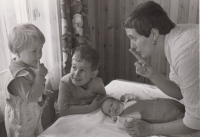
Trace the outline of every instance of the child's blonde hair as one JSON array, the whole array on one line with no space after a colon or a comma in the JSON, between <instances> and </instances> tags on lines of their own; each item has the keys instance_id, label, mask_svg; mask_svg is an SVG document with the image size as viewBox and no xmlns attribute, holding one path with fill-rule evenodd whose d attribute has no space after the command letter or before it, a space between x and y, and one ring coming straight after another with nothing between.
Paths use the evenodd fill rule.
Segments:
<instances>
[{"instance_id":1,"label":"child's blonde hair","mask_svg":"<svg viewBox=\"0 0 200 137\"><path fill-rule=\"evenodd\" d=\"M8 37L8 44L10 51L14 54L18 54L25 48L30 44L37 42L43 44L45 43L45 38L43 34L35 25L29 23L25 23L23 24L19 24L13 28Z\"/></svg>"}]
</instances>

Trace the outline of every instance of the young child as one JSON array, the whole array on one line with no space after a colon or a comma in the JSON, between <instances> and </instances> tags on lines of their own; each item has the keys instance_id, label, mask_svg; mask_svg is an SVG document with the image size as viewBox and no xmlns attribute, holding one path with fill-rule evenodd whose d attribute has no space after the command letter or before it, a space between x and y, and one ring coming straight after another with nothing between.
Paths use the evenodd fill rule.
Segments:
<instances>
[{"instance_id":1,"label":"young child","mask_svg":"<svg viewBox=\"0 0 200 137\"><path fill-rule=\"evenodd\" d=\"M143 100L138 100L137 97L132 94L126 94L122 96L121 96L120 100L118 100L112 97L109 97L104 100L101 107L102 112L106 115L112 118L112 120L116 123L118 127L123 128L125 122L129 122L134 119L142 119L148 122L153 123L158 123L172 121L176 119L182 118L184 115L184 105L181 104L177 101L171 99L167 99Z\"/></svg>"},{"instance_id":2,"label":"young child","mask_svg":"<svg viewBox=\"0 0 200 137\"><path fill-rule=\"evenodd\" d=\"M72 58L72 64L71 68L70 73L66 75L61 79L59 89L58 104L58 108L61 116L63 116L73 114L82 114L91 112L97 109L101 106L102 100L102 99L106 93L103 82L101 78L96 77L98 73L98 68L100 64L100 61L99 56L95 50L91 47L87 46L82 46L75 49L75 52Z\"/></svg>"},{"instance_id":3,"label":"young child","mask_svg":"<svg viewBox=\"0 0 200 137\"><path fill-rule=\"evenodd\" d=\"M42 49L45 42L45 38L41 31L35 26L27 23L28 24L20 24L13 28L13 29L9 35L8 40L8 45L11 52L17 56L12 59L10 63L9 70L6 82L7 82L6 102L5 111L5 124L7 135L9 137L34 137L39 135L43 130L41 122L41 118L43 107L46 105L48 97L53 93L50 91L45 91L45 76L47 75L47 71L46 67L42 64L40 64L40 60L42 56Z\"/></svg>"}]
</instances>

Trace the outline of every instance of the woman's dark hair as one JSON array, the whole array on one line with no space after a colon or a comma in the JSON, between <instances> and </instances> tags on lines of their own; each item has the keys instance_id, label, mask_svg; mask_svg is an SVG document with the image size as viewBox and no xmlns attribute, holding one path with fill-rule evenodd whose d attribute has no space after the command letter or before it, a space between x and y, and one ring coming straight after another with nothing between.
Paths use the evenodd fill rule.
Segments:
<instances>
[{"instance_id":1,"label":"woman's dark hair","mask_svg":"<svg viewBox=\"0 0 200 137\"><path fill-rule=\"evenodd\" d=\"M162 35L168 34L175 26L175 24L171 21L167 15L167 14L160 5L152 1L148 1L139 5L129 13L127 17L125 18L124 27L127 28L134 28L138 34L142 35L146 37L149 37L151 33L152 28L158 29L159 33Z\"/></svg>"}]
</instances>

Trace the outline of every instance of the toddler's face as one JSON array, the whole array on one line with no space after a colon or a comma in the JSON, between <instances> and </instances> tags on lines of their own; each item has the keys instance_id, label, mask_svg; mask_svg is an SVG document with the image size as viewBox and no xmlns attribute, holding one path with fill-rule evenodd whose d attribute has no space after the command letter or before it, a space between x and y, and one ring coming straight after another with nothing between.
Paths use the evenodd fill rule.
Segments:
<instances>
[{"instance_id":1,"label":"toddler's face","mask_svg":"<svg viewBox=\"0 0 200 137\"><path fill-rule=\"evenodd\" d=\"M37 64L40 60L42 56L42 52L43 44L38 42L34 43L33 43L29 45L20 52L19 55L20 60L21 60L28 65L32 67L37 67Z\"/></svg>"},{"instance_id":2,"label":"toddler's face","mask_svg":"<svg viewBox=\"0 0 200 137\"><path fill-rule=\"evenodd\" d=\"M73 57L72 59L72 64L70 72L71 79L73 84L77 86L80 86L85 87L91 79L91 78L95 77L94 71L92 71L91 67L91 63L88 62L84 60L80 62L76 61Z\"/></svg>"},{"instance_id":3,"label":"toddler's face","mask_svg":"<svg viewBox=\"0 0 200 137\"><path fill-rule=\"evenodd\" d=\"M117 100L111 99L107 99L102 105L102 111L106 114L111 117L113 116L117 116L120 112L121 109L120 106L121 103Z\"/></svg>"}]
</instances>

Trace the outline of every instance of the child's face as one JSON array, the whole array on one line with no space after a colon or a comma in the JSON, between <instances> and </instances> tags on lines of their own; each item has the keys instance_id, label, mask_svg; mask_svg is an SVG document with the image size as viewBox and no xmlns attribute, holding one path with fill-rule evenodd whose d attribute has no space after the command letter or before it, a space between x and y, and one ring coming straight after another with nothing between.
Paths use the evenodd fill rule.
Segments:
<instances>
[{"instance_id":1,"label":"child's face","mask_svg":"<svg viewBox=\"0 0 200 137\"><path fill-rule=\"evenodd\" d=\"M95 71L92 71L91 67L91 63L88 62L84 60L80 62L79 62L74 59L72 59L72 64L70 72L71 76L72 83L77 86L82 86L82 87L86 86L91 79L92 78L96 76L95 73Z\"/></svg>"},{"instance_id":2,"label":"child's face","mask_svg":"<svg viewBox=\"0 0 200 137\"><path fill-rule=\"evenodd\" d=\"M117 116L120 112L120 102L117 100L111 99L109 99L105 101L102 105L102 111L106 114L111 117L113 116Z\"/></svg>"},{"instance_id":3,"label":"child's face","mask_svg":"<svg viewBox=\"0 0 200 137\"><path fill-rule=\"evenodd\" d=\"M28 65L32 67L37 67L37 64L40 60L42 56L42 52L43 44L38 42L34 43L29 45L20 52L19 55L20 60L21 60Z\"/></svg>"}]
</instances>

